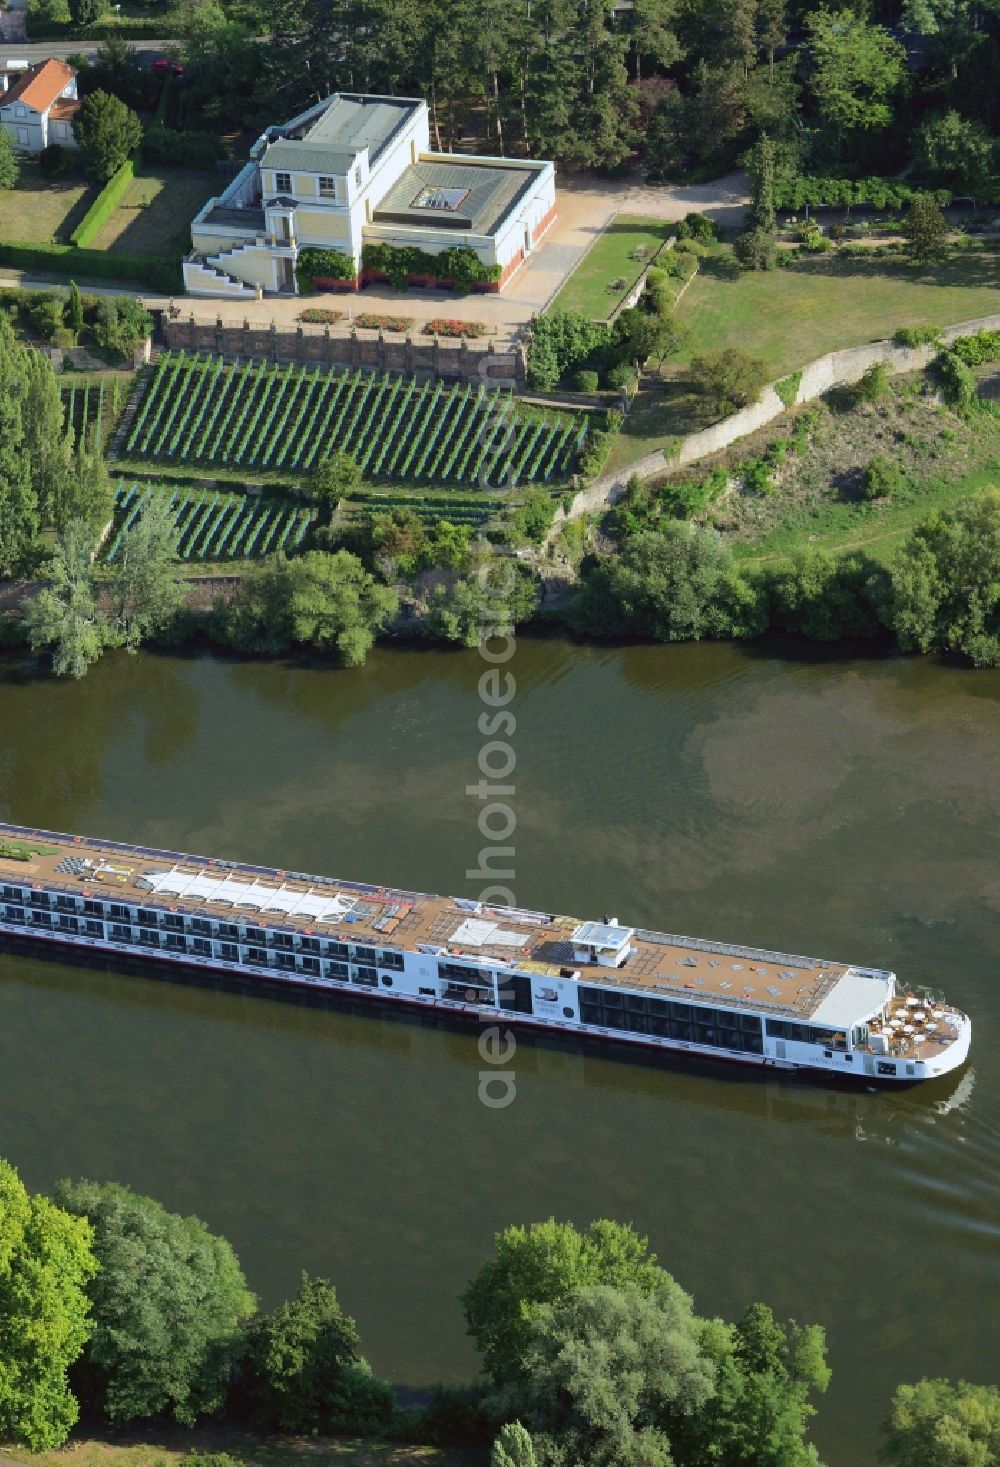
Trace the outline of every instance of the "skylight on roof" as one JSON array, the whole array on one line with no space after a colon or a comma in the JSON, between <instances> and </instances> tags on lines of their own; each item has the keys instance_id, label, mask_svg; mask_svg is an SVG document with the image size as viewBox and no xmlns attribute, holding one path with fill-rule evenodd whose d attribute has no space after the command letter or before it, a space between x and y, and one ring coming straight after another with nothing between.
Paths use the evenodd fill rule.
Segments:
<instances>
[{"instance_id":1,"label":"skylight on roof","mask_svg":"<svg viewBox=\"0 0 1000 1467\"><path fill-rule=\"evenodd\" d=\"M428 186L421 189L411 203L411 208L456 212L467 197L470 191L468 188Z\"/></svg>"}]
</instances>

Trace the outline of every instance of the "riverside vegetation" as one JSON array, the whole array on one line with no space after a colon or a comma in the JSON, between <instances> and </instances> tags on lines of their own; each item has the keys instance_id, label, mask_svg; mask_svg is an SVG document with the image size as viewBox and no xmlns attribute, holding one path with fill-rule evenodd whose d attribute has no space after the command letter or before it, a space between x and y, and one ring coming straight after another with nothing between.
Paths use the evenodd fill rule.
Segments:
<instances>
[{"instance_id":1,"label":"riverside vegetation","mask_svg":"<svg viewBox=\"0 0 1000 1467\"><path fill-rule=\"evenodd\" d=\"M464 1390L438 1388L424 1408L404 1411L362 1355L360 1334L329 1281L304 1274L294 1297L262 1313L229 1242L194 1217L182 1217L116 1183L64 1180L50 1197L29 1194L12 1166L0 1160L0 1441L35 1452L52 1451L73 1431L172 1422L187 1428L212 1419L261 1433L344 1434L468 1449L469 1459L496 1467L671 1467L726 1461L732 1467L807 1467L820 1461L807 1436L814 1400L830 1383L822 1326L778 1321L766 1303L751 1303L735 1324L697 1315L691 1299L630 1227L600 1219L582 1230L556 1220L508 1229L460 1296L467 1327L480 1355L482 1378ZM942 1467L993 1462L1000 1447L1000 1390L940 1379L899 1386L884 1425L884 1461L897 1467ZM190 1454L191 1467L239 1467L232 1456Z\"/></svg>"}]
</instances>

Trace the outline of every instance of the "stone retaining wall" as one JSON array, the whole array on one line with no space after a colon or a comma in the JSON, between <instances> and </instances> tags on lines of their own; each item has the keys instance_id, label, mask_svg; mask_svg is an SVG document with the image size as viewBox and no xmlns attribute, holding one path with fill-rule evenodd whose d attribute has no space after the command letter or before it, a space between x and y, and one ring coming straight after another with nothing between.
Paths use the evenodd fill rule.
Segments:
<instances>
[{"instance_id":1,"label":"stone retaining wall","mask_svg":"<svg viewBox=\"0 0 1000 1467\"><path fill-rule=\"evenodd\" d=\"M411 337L307 326L285 329L252 323L231 321L199 322L192 317L163 317L161 328L162 344L171 349L215 354L230 359L312 364L400 371L411 375L517 387L524 383L524 355L519 346L500 351L493 343L432 337Z\"/></svg>"},{"instance_id":2,"label":"stone retaining wall","mask_svg":"<svg viewBox=\"0 0 1000 1467\"><path fill-rule=\"evenodd\" d=\"M648 455L619 471L601 476L575 496L568 510L559 512L547 540L552 541L566 522L617 501L631 477L650 478L706 458L766 425L787 410L772 383L764 388L759 402L681 440L669 456L661 450ZM830 353L803 367L794 405L811 401L835 387L858 381L871 366L883 362L893 374L915 371L928 365L939 349L933 344L910 348L886 340ZM986 330L1000 330L1000 315L990 315L943 328L940 337L945 343Z\"/></svg>"}]
</instances>

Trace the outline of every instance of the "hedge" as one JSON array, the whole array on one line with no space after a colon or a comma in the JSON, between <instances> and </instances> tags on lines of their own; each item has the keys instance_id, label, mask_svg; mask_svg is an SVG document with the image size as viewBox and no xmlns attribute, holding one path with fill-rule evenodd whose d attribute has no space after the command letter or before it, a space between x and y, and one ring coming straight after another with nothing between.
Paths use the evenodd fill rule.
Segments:
<instances>
[{"instance_id":1,"label":"hedge","mask_svg":"<svg viewBox=\"0 0 1000 1467\"><path fill-rule=\"evenodd\" d=\"M414 246L398 247L390 245L365 245L363 252L363 268L386 275L395 288L403 288L409 276L423 276L442 281L448 281L458 290L470 290L474 284L498 282L503 270L499 265L487 266L482 264L473 249L458 245L433 255Z\"/></svg>"},{"instance_id":2,"label":"hedge","mask_svg":"<svg viewBox=\"0 0 1000 1467\"><path fill-rule=\"evenodd\" d=\"M71 245L47 244L27 244L0 242L0 264L20 269L41 271L69 275L79 282L88 278L137 281L165 294L179 292L183 287L180 257L114 253Z\"/></svg>"},{"instance_id":3,"label":"hedge","mask_svg":"<svg viewBox=\"0 0 1000 1467\"><path fill-rule=\"evenodd\" d=\"M80 222L70 236L71 245L81 247L89 246L103 225L114 211L134 177L134 161L129 157L104 185Z\"/></svg>"},{"instance_id":4,"label":"hedge","mask_svg":"<svg viewBox=\"0 0 1000 1467\"><path fill-rule=\"evenodd\" d=\"M300 290L308 291L314 288L314 283L319 284L326 281L338 282L353 281L357 273L353 257L337 249L305 248L299 254L296 261L295 271Z\"/></svg>"},{"instance_id":5,"label":"hedge","mask_svg":"<svg viewBox=\"0 0 1000 1467\"><path fill-rule=\"evenodd\" d=\"M31 41L52 40L105 40L112 36L122 39L131 40L162 37L167 18L146 20L134 19L108 24L78 25L71 21L53 21L32 13L29 18Z\"/></svg>"},{"instance_id":6,"label":"hedge","mask_svg":"<svg viewBox=\"0 0 1000 1467\"><path fill-rule=\"evenodd\" d=\"M880 209L901 207L926 190L891 178L874 176L861 179L815 176L801 176L777 181L774 190L774 200L776 208L797 210L808 207L850 207L868 204ZM949 204L953 196L950 190L932 190L933 195L942 206Z\"/></svg>"}]
</instances>

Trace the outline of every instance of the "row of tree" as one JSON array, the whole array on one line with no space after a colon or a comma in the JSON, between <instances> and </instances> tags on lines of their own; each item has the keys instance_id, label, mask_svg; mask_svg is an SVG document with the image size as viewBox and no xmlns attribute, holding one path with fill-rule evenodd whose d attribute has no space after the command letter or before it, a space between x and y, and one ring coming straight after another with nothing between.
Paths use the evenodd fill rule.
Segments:
<instances>
[{"instance_id":1,"label":"row of tree","mask_svg":"<svg viewBox=\"0 0 1000 1467\"><path fill-rule=\"evenodd\" d=\"M977 666L1000 666L1000 492L992 490L971 497L951 510L931 514L909 534L888 568L860 553L839 557L811 548L773 567L745 568L714 529L666 516L651 527L641 511L645 492L638 483L611 519L622 545L616 554L600 558L585 578L570 617L574 627L589 636L639 635L661 641L754 637L771 628L818 640L894 634L903 651L943 650L959 654Z\"/></svg>"},{"instance_id":2,"label":"row of tree","mask_svg":"<svg viewBox=\"0 0 1000 1467\"><path fill-rule=\"evenodd\" d=\"M328 1281L303 1275L295 1297L261 1313L230 1244L195 1217L182 1217L116 1183L60 1182L52 1198L29 1194L12 1167L0 1160L0 1440L40 1451L62 1444L81 1415L113 1425L167 1418L189 1426L211 1416L252 1424L264 1430L303 1433L375 1433L415 1440L493 1442L492 1467L707 1467L806 1467L819 1461L806 1435L815 1397L830 1382L822 1327L778 1322L766 1304L751 1304L736 1324L697 1315L692 1301L631 1228L601 1219L582 1231L554 1220L498 1233L495 1252L461 1294L468 1329L481 1355L484 1379L468 1391L439 1391L423 1412L401 1413L389 1384L376 1377L362 1354L359 1332ZM1000 1447L1000 1393L994 1388L937 1380L899 1388L887 1423L886 1460L901 1467L946 1467L993 1462Z\"/></svg>"}]
</instances>

